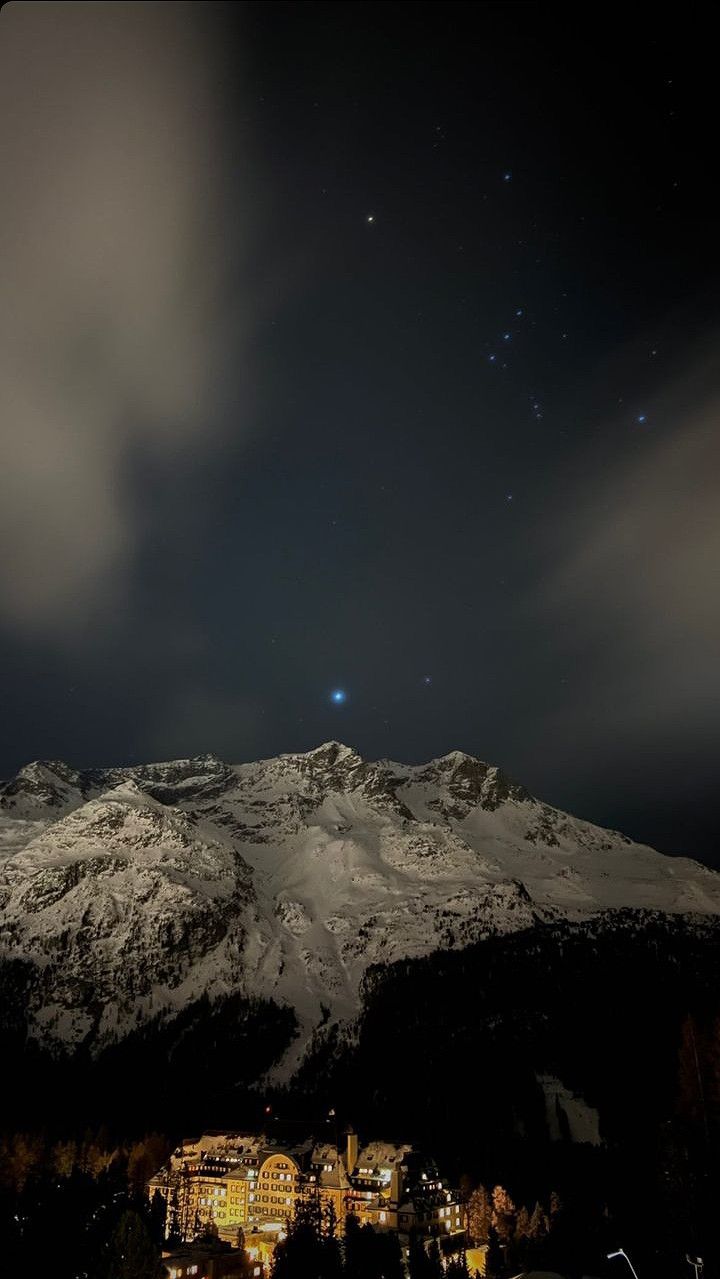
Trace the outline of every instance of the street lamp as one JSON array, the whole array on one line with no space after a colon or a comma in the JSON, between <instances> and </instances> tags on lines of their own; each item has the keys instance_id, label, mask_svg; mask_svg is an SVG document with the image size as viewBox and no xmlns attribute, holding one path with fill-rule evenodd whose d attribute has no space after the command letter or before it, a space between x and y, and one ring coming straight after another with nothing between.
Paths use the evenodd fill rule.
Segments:
<instances>
[{"instance_id":1,"label":"street lamp","mask_svg":"<svg viewBox=\"0 0 720 1279\"><path fill-rule=\"evenodd\" d=\"M695 1275L695 1279L701 1279L704 1265L703 1259L700 1257L692 1257L688 1254L686 1254L686 1260L694 1271Z\"/></svg>"},{"instance_id":2,"label":"street lamp","mask_svg":"<svg viewBox=\"0 0 720 1279\"><path fill-rule=\"evenodd\" d=\"M633 1275L634 1279L638 1279L638 1275L627 1254L622 1248L621 1248L613 1252L608 1253L606 1258L611 1259L618 1257L623 1257L626 1261Z\"/></svg>"}]
</instances>

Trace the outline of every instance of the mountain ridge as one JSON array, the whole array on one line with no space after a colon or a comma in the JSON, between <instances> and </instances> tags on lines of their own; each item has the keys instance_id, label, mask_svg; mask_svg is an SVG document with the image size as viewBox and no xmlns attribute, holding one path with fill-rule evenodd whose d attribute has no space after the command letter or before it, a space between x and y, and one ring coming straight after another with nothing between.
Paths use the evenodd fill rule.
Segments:
<instances>
[{"instance_id":1,"label":"mountain ridge","mask_svg":"<svg viewBox=\"0 0 720 1279\"><path fill-rule=\"evenodd\" d=\"M464 946L556 920L580 921L626 910L693 917L720 917L720 874L688 859L669 857L545 804L493 766L457 750L419 766L363 759L351 746L328 741L314 750L233 766L213 755L123 768L78 770L58 761L34 761L0 787L0 916L3 922L2 959L29 961L34 975L28 1015L29 1036L59 1050L110 1044L158 1016L172 1016L202 996L217 1000L240 994L292 1007L300 1032L277 1069L277 1079L291 1079L320 1024L351 1025L361 1012L363 979L370 968Z\"/></svg>"}]
</instances>

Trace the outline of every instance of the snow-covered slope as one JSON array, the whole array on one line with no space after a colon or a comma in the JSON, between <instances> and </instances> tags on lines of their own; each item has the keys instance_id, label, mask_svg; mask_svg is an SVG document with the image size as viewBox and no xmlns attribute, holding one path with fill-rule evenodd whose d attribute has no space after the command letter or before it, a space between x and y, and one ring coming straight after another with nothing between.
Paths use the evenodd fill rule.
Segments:
<instances>
[{"instance_id":1,"label":"snow-covered slope","mask_svg":"<svg viewBox=\"0 0 720 1279\"><path fill-rule=\"evenodd\" d=\"M302 1033L282 1069L292 1072L313 1029L324 1019L351 1021L359 1012L361 980L368 966L421 955L559 918L574 920L621 908L720 916L720 875L686 859L670 858L540 803L494 768L459 752L419 766L364 761L349 747L329 742L313 752L229 767L214 756L139 767L79 772L59 763L31 764L0 789L0 902L3 957L29 960L38 972L30 1014L33 1033L46 1042L103 1044L156 1015L177 1010L204 993L216 998L239 991L293 1005Z\"/></svg>"}]
</instances>

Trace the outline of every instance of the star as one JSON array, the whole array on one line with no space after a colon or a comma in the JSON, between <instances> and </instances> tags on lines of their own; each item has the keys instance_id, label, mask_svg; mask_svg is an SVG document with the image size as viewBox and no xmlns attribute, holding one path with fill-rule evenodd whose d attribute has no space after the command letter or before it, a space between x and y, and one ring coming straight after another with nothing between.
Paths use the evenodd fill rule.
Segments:
<instances>
[{"instance_id":1,"label":"star","mask_svg":"<svg viewBox=\"0 0 720 1279\"><path fill-rule=\"evenodd\" d=\"M524 312L522 308L516 310L515 315L517 318L521 318L524 314Z\"/></svg>"},{"instance_id":2,"label":"star","mask_svg":"<svg viewBox=\"0 0 720 1279\"><path fill-rule=\"evenodd\" d=\"M637 420L638 424L644 424L647 420L647 415L643 413L637 416Z\"/></svg>"},{"instance_id":3,"label":"star","mask_svg":"<svg viewBox=\"0 0 720 1279\"><path fill-rule=\"evenodd\" d=\"M503 181L507 183L512 180L512 171L506 171L503 175Z\"/></svg>"},{"instance_id":4,"label":"star","mask_svg":"<svg viewBox=\"0 0 720 1279\"><path fill-rule=\"evenodd\" d=\"M506 493L506 501L509 503L513 501L513 495L512 493L508 493L507 495Z\"/></svg>"},{"instance_id":5,"label":"star","mask_svg":"<svg viewBox=\"0 0 720 1279\"><path fill-rule=\"evenodd\" d=\"M490 362L496 362L497 358L496 354L492 354L488 357Z\"/></svg>"},{"instance_id":6,"label":"star","mask_svg":"<svg viewBox=\"0 0 720 1279\"><path fill-rule=\"evenodd\" d=\"M336 688L330 695L330 700L335 705L343 705L347 699L347 695L344 689Z\"/></svg>"},{"instance_id":7,"label":"star","mask_svg":"<svg viewBox=\"0 0 720 1279\"><path fill-rule=\"evenodd\" d=\"M375 221L375 215L372 213L368 213L365 220L367 224L373 224Z\"/></svg>"},{"instance_id":8,"label":"star","mask_svg":"<svg viewBox=\"0 0 720 1279\"><path fill-rule=\"evenodd\" d=\"M432 682L432 679L430 675L425 675L422 681L425 686L430 686Z\"/></svg>"}]
</instances>

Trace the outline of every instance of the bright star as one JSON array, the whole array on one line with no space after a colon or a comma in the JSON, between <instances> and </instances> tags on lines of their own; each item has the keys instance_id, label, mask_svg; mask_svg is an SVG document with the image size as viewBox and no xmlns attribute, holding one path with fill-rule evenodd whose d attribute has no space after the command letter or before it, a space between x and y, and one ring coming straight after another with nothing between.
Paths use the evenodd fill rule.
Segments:
<instances>
[{"instance_id":1,"label":"bright star","mask_svg":"<svg viewBox=\"0 0 720 1279\"><path fill-rule=\"evenodd\" d=\"M503 334L503 340L508 342L511 338L511 333L507 332Z\"/></svg>"},{"instance_id":2,"label":"bright star","mask_svg":"<svg viewBox=\"0 0 720 1279\"><path fill-rule=\"evenodd\" d=\"M503 182L510 182L512 178L512 174L511 171L506 171L503 175Z\"/></svg>"},{"instance_id":3,"label":"bright star","mask_svg":"<svg viewBox=\"0 0 720 1279\"><path fill-rule=\"evenodd\" d=\"M496 354L492 354L488 357L490 362L495 362L497 358Z\"/></svg>"},{"instance_id":4,"label":"bright star","mask_svg":"<svg viewBox=\"0 0 720 1279\"><path fill-rule=\"evenodd\" d=\"M640 424L644 424L647 420L647 418L646 414L640 414L637 418L637 422Z\"/></svg>"},{"instance_id":5,"label":"bright star","mask_svg":"<svg viewBox=\"0 0 720 1279\"><path fill-rule=\"evenodd\" d=\"M329 697L333 704L338 705L344 704L347 698L346 692L342 689L334 689Z\"/></svg>"},{"instance_id":6,"label":"bright star","mask_svg":"<svg viewBox=\"0 0 720 1279\"><path fill-rule=\"evenodd\" d=\"M375 220L375 215L371 213L366 216L366 222L369 224L373 224Z\"/></svg>"},{"instance_id":7,"label":"bright star","mask_svg":"<svg viewBox=\"0 0 720 1279\"><path fill-rule=\"evenodd\" d=\"M515 313L515 314L517 318L521 318L522 317L524 313L522 309L517 309Z\"/></svg>"},{"instance_id":8,"label":"bright star","mask_svg":"<svg viewBox=\"0 0 720 1279\"><path fill-rule=\"evenodd\" d=\"M431 685L432 681L432 680L431 676L427 675L426 674L423 678L423 684L427 686Z\"/></svg>"}]
</instances>

